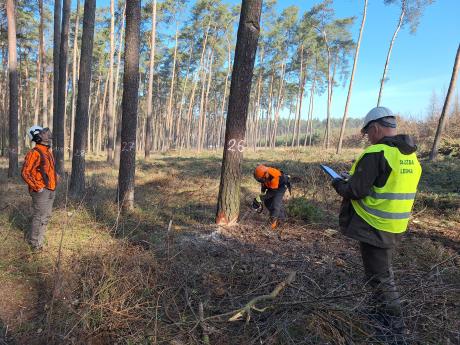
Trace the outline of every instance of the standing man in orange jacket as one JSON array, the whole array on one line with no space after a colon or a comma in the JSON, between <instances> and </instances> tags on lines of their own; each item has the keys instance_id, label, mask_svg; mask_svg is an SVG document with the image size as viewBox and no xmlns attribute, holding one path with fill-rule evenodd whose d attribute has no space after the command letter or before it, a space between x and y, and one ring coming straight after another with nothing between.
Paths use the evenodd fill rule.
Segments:
<instances>
[{"instance_id":1,"label":"standing man in orange jacket","mask_svg":"<svg viewBox=\"0 0 460 345\"><path fill-rule=\"evenodd\" d=\"M261 164L256 167L254 171L254 177L261 185L261 194L253 200L253 208L261 212L262 210L262 199L270 214L270 225L273 230L279 226L280 221L285 220L285 210L283 202L283 198L286 190L290 188L289 176L283 173L282 171L272 167L268 167Z\"/></svg>"},{"instance_id":2,"label":"standing man in orange jacket","mask_svg":"<svg viewBox=\"0 0 460 345\"><path fill-rule=\"evenodd\" d=\"M40 249L43 247L44 237L48 222L51 216L52 208L55 196L55 192L57 181L57 176L55 170L55 161L50 146L52 135L49 128L43 128L39 126L32 126L28 132L29 138L36 143L35 147L29 151L25 158L22 170L22 177L29 187L29 192L32 198L33 210L33 216L30 230L26 232L26 239L34 249Z\"/></svg>"}]
</instances>

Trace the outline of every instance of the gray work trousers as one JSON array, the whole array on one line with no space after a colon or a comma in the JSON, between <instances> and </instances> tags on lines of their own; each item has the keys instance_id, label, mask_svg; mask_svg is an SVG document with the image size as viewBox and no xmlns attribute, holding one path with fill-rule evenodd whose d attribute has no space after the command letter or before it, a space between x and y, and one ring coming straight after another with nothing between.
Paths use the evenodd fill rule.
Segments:
<instances>
[{"instance_id":1,"label":"gray work trousers","mask_svg":"<svg viewBox=\"0 0 460 345\"><path fill-rule=\"evenodd\" d=\"M282 187L275 190L268 190L264 197L263 196L264 203L266 207L269 211L271 218L276 219L285 220L286 217L284 204L283 203L283 198L285 193L287 189L286 187Z\"/></svg>"},{"instance_id":2,"label":"gray work trousers","mask_svg":"<svg viewBox=\"0 0 460 345\"><path fill-rule=\"evenodd\" d=\"M394 275L392 267L393 248L379 248L363 242L360 242L360 247L366 279L374 291L373 302L375 303L375 307L386 314L397 317L401 317L401 306L400 297L394 281Z\"/></svg>"},{"instance_id":3,"label":"gray work trousers","mask_svg":"<svg viewBox=\"0 0 460 345\"><path fill-rule=\"evenodd\" d=\"M32 221L30 229L26 234L26 238L33 248L42 248L44 240L44 235L50 218L55 197L55 191L52 191L45 188L42 192L29 192L32 198L33 214Z\"/></svg>"}]
</instances>

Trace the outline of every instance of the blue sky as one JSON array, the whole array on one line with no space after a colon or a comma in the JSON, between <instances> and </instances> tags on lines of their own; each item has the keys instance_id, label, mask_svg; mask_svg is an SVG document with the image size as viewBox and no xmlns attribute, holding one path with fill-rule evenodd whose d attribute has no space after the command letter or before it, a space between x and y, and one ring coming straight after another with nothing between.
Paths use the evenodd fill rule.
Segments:
<instances>
[{"instance_id":1,"label":"blue sky","mask_svg":"<svg viewBox=\"0 0 460 345\"><path fill-rule=\"evenodd\" d=\"M388 74L388 80L385 85L383 97L381 104L404 116L419 118L425 115L433 93L436 92L440 103L444 102L444 95L449 85L455 55L460 39L460 0L438 0L426 9L416 33L411 35L407 27L400 31L393 49ZM381 76L389 44L399 17L399 8L395 5L385 6L382 0L369 0L366 24L363 36L349 113L353 117L361 117L376 104ZM363 0L334 0L334 6L337 17L357 16L354 31L354 39L357 39L362 12ZM334 90L332 114L336 118L342 116L348 88L348 81L344 87L338 87ZM291 0L278 0L278 10L293 5L300 7L303 12L319 1ZM315 116L321 118L325 117L326 107L326 96L320 96L315 101ZM107 6L109 0L98 0L98 6ZM229 3L238 3L238 0L228 0Z\"/></svg>"}]
</instances>

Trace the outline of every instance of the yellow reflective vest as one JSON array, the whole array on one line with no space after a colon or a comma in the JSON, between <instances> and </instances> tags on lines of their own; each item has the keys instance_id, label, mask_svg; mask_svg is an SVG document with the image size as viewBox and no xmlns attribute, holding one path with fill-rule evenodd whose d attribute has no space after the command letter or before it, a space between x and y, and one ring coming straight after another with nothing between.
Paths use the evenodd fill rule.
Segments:
<instances>
[{"instance_id":1,"label":"yellow reflective vest","mask_svg":"<svg viewBox=\"0 0 460 345\"><path fill-rule=\"evenodd\" d=\"M406 231L422 170L420 163L414 153L407 155L401 153L397 147L393 147L383 144L376 144L368 147L356 161L353 165L350 171L350 176L354 173L357 165L363 156L367 153L383 152L384 156L391 168L391 172L386 183L383 187L372 186L371 193L363 199L355 200L351 200L352 205L356 213L371 226L379 230L394 233L401 233Z\"/></svg>"}]
</instances>

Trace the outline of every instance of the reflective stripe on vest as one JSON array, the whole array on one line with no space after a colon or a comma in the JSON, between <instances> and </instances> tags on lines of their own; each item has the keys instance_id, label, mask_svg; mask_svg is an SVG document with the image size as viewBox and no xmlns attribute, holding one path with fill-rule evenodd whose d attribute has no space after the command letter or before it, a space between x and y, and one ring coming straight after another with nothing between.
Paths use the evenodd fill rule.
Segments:
<instances>
[{"instance_id":1,"label":"reflective stripe on vest","mask_svg":"<svg viewBox=\"0 0 460 345\"><path fill-rule=\"evenodd\" d=\"M378 144L369 146L354 164L349 175L353 174L358 163L365 153L383 152L385 158L391 168L391 172L386 183L383 187L372 186L371 194L360 200L351 200L352 205L356 213L371 226L379 230L394 233L400 233L406 231L416 192L422 169L414 153L407 155L402 154L398 148L382 144Z\"/></svg>"}]
</instances>

